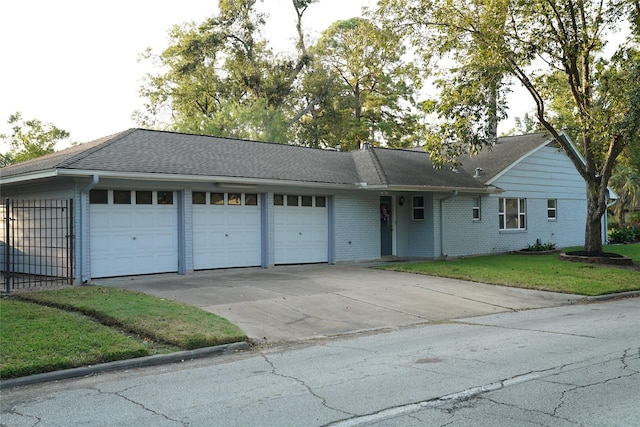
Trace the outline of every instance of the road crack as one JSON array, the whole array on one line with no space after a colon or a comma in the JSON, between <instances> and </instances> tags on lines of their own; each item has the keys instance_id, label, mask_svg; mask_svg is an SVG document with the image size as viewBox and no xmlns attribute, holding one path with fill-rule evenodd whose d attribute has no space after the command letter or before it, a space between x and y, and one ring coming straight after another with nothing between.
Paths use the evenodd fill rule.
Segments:
<instances>
[{"instance_id":1,"label":"road crack","mask_svg":"<svg viewBox=\"0 0 640 427\"><path fill-rule=\"evenodd\" d=\"M271 374L279 377L292 380L299 384L306 389L309 394L321 402L321 405L328 409L339 412L346 415L351 416L355 416L355 414L342 410L342 409L330 406L325 398L314 391L313 388L304 381L294 376L281 373L278 372L276 367L266 354L260 354L265 361L271 368Z\"/></svg>"},{"instance_id":2,"label":"road crack","mask_svg":"<svg viewBox=\"0 0 640 427\"><path fill-rule=\"evenodd\" d=\"M636 349L634 348L624 349L622 356L621 354L620 359L623 370L630 371L630 373L624 375L620 375L591 383L582 385L577 385L574 387L563 391L559 399L559 403L554 409L552 416L564 419L566 418L558 417L557 413L563 408L567 395L579 390L583 390L588 388L602 385L610 382L632 377L640 374L640 371L630 368L629 361L635 359L640 359L640 348ZM608 363L616 359L611 359L602 363Z\"/></svg>"},{"instance_id":3,"label":"road crack","mask_svg":"<svg viewBox=\"0 0 640 427\"><path fill-rule=\"evenodd\" d=\"M15 411L13 408L3 413L4 413L8 415L14 415L18 417L22 417L25 421L29 420L33 420L33 424L31 424L32 427L36 427L37 426L43 422L43 418L34 415L21 413L22 412ZM0 422L0 427L3 427L8 426L2 422Z\"/></svg>"},{"instance_id":4,"label":"road crack","mask_svg":"<svg viewBox=\"0 0 640 427\"><path fill-rule=\"evenodd\" d=\"M185 427L189 426L188 422L183 421L171 418L165 414L159 412L148 407L142 403L134 400L122 394L136 387L134 386L118 391L113 392L109 392L94 388L98 393L116 396L132 404L137 406L150 413L154 415L159 416L169 421L177 423Z\"/></svg>"}]
</instances>

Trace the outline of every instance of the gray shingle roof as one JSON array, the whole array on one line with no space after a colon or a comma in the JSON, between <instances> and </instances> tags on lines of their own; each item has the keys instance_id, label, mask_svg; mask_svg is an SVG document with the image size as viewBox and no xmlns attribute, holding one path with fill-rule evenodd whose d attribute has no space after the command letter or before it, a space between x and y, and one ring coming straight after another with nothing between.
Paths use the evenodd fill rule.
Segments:
<instances>
[{"instance_id":1,"label":"gray shingle roof","mask_svg":"<svg viewBox=\"0 0 640 427\"><path fill-rule=\"evenodd\" d=\"M479 180L485 184L490 182L500 173L526 154L547 143L551 140L550 135L546 133L531 134L498 138L498 141L493 148L485 148L478 154L472 157L468 156L463 156L459 158L463 169L473 176L476 168L481 168L482 170Z\"/></svg>"},{"instance_id":2,"label":"gray shingle roof","mask_svg":"<svg viewBox=\"0 0 640 427\"><path fill-rule=\"evenodd\" d=\"M2 177L50 169L66 169L154 174L166 174L268 179L341 184L354 184L357 180L353 159L349 154L282 144L278 144L139 129L133 129L86 144L81 145L41 158L15 165L2 169Z\"/></svg>"},{"instance_id":3,"label":"gray shingle roof","mask_svg":"<svg viewBox=\"0 0 640 427\"><path fill-rule=\"evenodd\" d=\"M455 172L448 168L434 169L427 153L421 151L374 148L352 152L340 152L314 149L298 146L140 129L131 129L32 160L0 169L0 179L41 172L67 170L117 173L166 174L186 176L243 178L346 185L364 182L370 186L443 188L443 190L461 188L483 190L487 180L527 153L549 139L541 134L504 138L490 151L485 151L474 157L461 159L464 167ZM484 174L480 180L472 177L475 167L482 167Z\"/></svg>"},{"instance_id":4,"label":"gray shingle roof","mask_svg":"<svg viewBox=\"0 0 640 427\"><path fill-rule=\"evenodd\" d=\"M454 171L446 166L440 169L434 168L428 154L422 151L387 149L376 148L372 151L377 158L386 177L386 183L392 186L420 187L420 186L436 188L441 187L445 189L451 188L484 189L484 184L474 178L462 169Z\"/></svg>"}]
</instances>

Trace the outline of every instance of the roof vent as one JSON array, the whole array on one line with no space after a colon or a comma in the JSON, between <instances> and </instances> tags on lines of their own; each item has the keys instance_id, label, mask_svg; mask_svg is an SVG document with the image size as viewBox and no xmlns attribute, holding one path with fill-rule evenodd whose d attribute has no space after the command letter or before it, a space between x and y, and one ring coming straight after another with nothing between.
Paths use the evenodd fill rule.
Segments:
<instances>
[{"instance_id":1,"label":"roof vent","mask_svg":"<svg viewBox=\"0 0 640 427\"><path fill-rule=\"evenodd\" d=\"M483 169L479 167L478 166L475 170L474 178L478 178L482 175Z\"/></svg>"},{"instance_id":2,"label":"roof vent","mask_svg":"<svg viewBox=\"0 0 640 427\"><path fill-rule=\"evenodd\" d=\"M369 150L371 148L371 144L368 142L363 142L362 145L362 150Z\"/></svg>"},{"instance_id":3,"label":"roof vent","mask_svg":"<svg viewBox=\"0 0 640 427\"><path fill-rule=\"evenodd\" d=\"M336 150L336 151L340 152L341 150L341 145L339 144L335 146Z\"/></svg>"}]
</instances>

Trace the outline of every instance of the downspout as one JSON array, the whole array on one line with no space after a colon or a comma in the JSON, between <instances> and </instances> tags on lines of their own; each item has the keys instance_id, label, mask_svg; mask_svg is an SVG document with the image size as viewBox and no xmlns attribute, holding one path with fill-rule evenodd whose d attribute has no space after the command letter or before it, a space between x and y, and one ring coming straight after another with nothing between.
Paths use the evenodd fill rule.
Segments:
<instances>
[{"instance_id":1,"label":"downspout","mask_svg":"<svg viewBox=\"0 0 640 427\"><path fill-rule=\"evenodd\" d=\"M80 260L80 273L81 283L86 284L90 279L89 270L88 266L90 254L88 249L89 233L89 198L84 196L99 183L99 175L94 174L91 181L87 186L80 190L80 249L81 253Z\"/></svg>"},{"instance_id":2,"label":"downspout","mask_svg":"<svg viewBox=\"0 0 640 427\"><path fill-rule=\"evenodd\" d=\"M444 251L444 229L443 206L443 202L450 199L454 198L458 195L458 191L454 189L453 193L439 200L440 222L440 256L441 258L445 256Z\"/></svg>"}]
</instances>

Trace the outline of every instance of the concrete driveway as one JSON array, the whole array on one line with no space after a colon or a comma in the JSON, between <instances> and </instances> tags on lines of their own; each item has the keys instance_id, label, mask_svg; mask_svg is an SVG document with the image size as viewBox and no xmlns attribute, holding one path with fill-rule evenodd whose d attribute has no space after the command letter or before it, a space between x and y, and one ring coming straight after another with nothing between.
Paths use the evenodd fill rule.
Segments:
<instances>
[{"instance_id":1,"label":"concrete driveway","mask_svg":"<svg viewBox=\"0 0 640 427\"><path fill-rule=\"evenodd\" d=\"M270 341L291 341L376 330L394 329L423 323L503 312L563 305L583 298L570 295L502 287L464 281L404 273L376 270L363 265L322 265L279 266L269 269L256 268L204 271L182 276L174 274L155 275L95 280L93 284L124 288L193 305L226 318L243 329L250 338Z\"/></svg>"}]
</instances>

